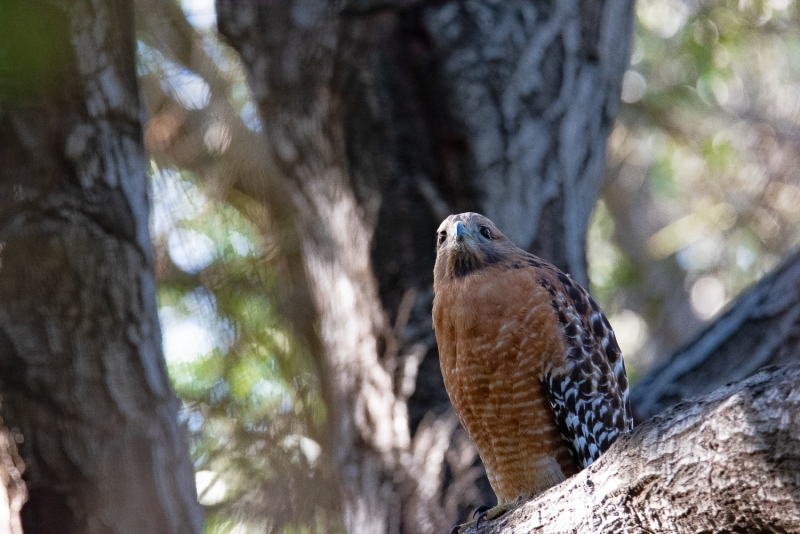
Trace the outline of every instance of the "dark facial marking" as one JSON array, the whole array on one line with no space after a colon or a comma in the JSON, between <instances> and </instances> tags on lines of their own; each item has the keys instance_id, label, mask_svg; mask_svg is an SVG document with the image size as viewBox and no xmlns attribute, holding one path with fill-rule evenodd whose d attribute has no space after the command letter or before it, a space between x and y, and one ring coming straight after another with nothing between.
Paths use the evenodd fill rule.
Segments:
<instances>
[{"instance_id":1,"label":"dark facial marking","mask_svg":"<svg viewBox=\"0 0 800 534\"><path fill-rule=\"evenodd\" d=\"M474 258L470 255L457 255L454 262L454 275L458 278L462 278L477 270L478 266Z\"/></svg>"}]
</instances>

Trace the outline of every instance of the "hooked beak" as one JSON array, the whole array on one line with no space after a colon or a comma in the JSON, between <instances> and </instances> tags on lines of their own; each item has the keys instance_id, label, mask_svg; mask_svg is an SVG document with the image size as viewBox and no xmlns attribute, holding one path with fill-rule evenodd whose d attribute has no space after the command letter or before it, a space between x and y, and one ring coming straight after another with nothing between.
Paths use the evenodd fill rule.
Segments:
<instances>
[{"instance_id":1,"label":"hooked beak","mask_svg":"<svg viewBox=\"0 0 800 534\"><path fill-rule=\"evenodd\" d=\"M458 242L463 242L464 238L465 230L465 228L461 221L458 221L455 226L454 239Z\"/></svg>"}]
</instances>

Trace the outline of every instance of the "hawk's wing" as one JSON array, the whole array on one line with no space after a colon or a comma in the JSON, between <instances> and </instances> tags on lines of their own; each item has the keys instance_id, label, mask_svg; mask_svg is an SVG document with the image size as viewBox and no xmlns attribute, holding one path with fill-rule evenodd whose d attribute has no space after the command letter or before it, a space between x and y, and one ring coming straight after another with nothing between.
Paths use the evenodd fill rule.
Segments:
<instances>
[{"instance_id":1,"label":"hawk's wing","mask_svg":"<svg viewBox=\"0 0 800 534\"><path fill-rule=\"evenodd\" d=\"M633 418L628 394L627 379L622 355L613 331L607 319L596 303L584 289L555 267L544 264L541 269L541 283L549 292L569 349L561 366L553 366L545 371L543 389L552 407L562 435L571 447L576 461L583 468L587 467L609 448L618 435L633 428Z\"/></svg>"}]
</instances>

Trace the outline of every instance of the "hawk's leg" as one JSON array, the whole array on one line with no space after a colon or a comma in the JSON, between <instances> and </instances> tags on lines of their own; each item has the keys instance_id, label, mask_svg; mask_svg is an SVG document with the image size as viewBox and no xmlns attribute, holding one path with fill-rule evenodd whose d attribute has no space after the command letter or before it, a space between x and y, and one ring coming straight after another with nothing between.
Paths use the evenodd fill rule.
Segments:
<instances>
[{"instance_id":1,"label":"hawk's leg","mask_svg":"<svg viewBox=\"0 0 800 534\"><path fill-rule=\"evenodd\" d=\"M473 514L473 518L477 514L477 520L466 523L460 525L456 525L450 530L450 534L462 534L470 527L475 526L477 530L483 522L490 521L495 519L518 507L524 500L518 497L518 499L491 507L485 505L477 508Z\"/></svg>"}]
</instances>

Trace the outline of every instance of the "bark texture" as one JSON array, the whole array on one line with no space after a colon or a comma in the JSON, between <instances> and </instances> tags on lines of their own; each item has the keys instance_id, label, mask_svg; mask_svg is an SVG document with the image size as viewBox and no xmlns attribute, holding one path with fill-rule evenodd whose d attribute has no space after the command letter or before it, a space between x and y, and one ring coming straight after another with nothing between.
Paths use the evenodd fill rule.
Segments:
<instances>
[{"instance_id":1,"label":"bark texture","mask_svg":"<svg viewBox=\"0 0 800 534\"><path fill-rule=\"evenodd\" d=\"M24 471L24 463L19 455L17 447L16 440L19 435L5 428L0 428L0 533L7 534L23 534L20 513L23 505L27 499L27 489L21 476Z\"/></svg>"},{"instance_id":2,"label":"bark texture","mask_svg":"<svg viewBox=\"0 0 800 534\"><path fill-rule=\"evenodd\" d=\"M187 445L177 419L178 401L170 387L162 355L148 223L148 190L134 59L133 9L129 3L100 0L62 1L9 1L0 6L0 183L0 414L20 446L29 498L20 515L25 533L72 533L199 533L202 522Z\"/></svg>"},{"instance_id":3,"label":"bark texture","mask_svg":"<svg viewBox=\"0 0 800 534\"><path fill-rule=\"evenodd\" d=\"M716 533L739 532L800 532L800 426L800 365L771 367L742 382L726 386L705 397L684 402L645 423L618 441L593 465L509 514L481 528L483 534L515 533L580 534L643 532L703 532Z\"/></svg>"},{"instance_id":4,"label":"bark texture","mask_svg":"<svg viewBox=\"0 0 800 534\"><path fill-rule=\"evenodd\" d=\"M655 368L638 382L632 393L632 404L637 415L643 420L689 397L710 392L727 383L745 378L763 366L788 364L800 360L800 251L796 251L776 269L744 293L711 325L686 346L674 354L663 364Z\"/></svg>"},{"instance_id":5,"label":"bark texture","mask_svg":"<svg viewBox=\"0 0 800 534\"><path fill-rule=\"evenodd\" d=\"M332 449L338 470L346 526L349 532L433 532L446 530L471 508L493 497L485 482L483 496L476 493L476 453L455 421L441 379L430 318L434 234L439 222L450 213L471 210L487 214L513 241L551 260L585 284L584 235L603 175L606 138L617 111L622 74L627 64L633 17L632 2L451 1L439 2L353 0L332 4L323 0L241 1L217 0L219 29L242 55L263 121L268 153L280 175L280 192L262 199L272 213L287 213L300 247L284 240L292 271L305 273L293 282L306 283L315 307L299 330L319 333L310 343L319 347L328 385Z\"/></svg>"}]
</instances>

